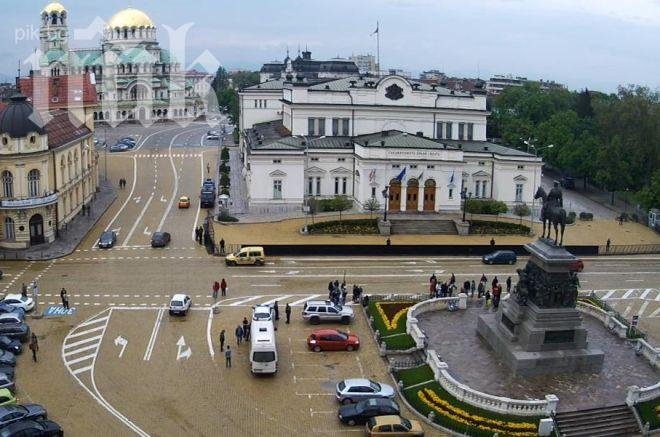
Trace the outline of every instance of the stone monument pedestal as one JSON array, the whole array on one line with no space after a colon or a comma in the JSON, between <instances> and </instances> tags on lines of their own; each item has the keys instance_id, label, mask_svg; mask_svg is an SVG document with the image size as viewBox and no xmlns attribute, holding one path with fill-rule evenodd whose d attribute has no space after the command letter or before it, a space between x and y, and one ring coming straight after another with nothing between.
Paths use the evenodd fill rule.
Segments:
<instances>
[{"instance_id":1,"label":"stone monument pedestal","mask_svg":"<svg viewBox=\"0 0 660 437\"><path fill-rule=\"evenodd\" d=\"M582 323L582 316L576 308L577 290L570 272L570 265L576 258L564 249L540 240L525 246L532 256L524 270L518 270L520 280L514 292L507 301L502 302L497 312L480 315L476 331L505 362L515 376L533 376L547 374L574 372L600 372L605 355L598 349L588 348L587 332Z\"/></svg>"}]
</instances>

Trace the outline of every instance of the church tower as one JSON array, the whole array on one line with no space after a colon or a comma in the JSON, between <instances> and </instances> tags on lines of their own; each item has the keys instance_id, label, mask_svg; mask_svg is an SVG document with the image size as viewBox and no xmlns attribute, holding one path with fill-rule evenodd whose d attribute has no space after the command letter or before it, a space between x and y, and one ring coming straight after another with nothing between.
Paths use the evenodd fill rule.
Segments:
<instances>
[{"instance_id":1,"label":"church tower","mask_svg":"<svg viewBox=\"0 0 660 437\"><path fill-rule=\"evenodd\" d=\"M68 75L68 55L69 45L68 43L69 35L67 23L67 12L63 5L57 2L54 2L47 5L41 12L40 39L40 49L42 53L42 57L40 61L40 65L43 75L52 76Z\"/></svg>"}]
</instances>

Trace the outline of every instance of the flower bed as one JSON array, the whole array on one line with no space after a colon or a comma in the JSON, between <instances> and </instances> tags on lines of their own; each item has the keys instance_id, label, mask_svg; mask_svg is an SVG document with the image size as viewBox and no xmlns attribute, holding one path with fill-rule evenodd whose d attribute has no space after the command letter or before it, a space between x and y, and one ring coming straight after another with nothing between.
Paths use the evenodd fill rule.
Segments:
<instances>
[{"instance_id":1,"label":"flower bed","mask_svg":"<svg viewBox=\"0 0 660 437\"><path fill-rule=\"evenodd\" d=\"M498 414L483 410L459 401L444 390L438 382L434 381L408 390L404 388L403 393L408 402L420 413L428 417L429 412L433 411L435 415L434 421L442 426L467 435L476 436L490 437L497 432L501 437L508 436L517 437L536 436L539 417L533 417L525 418ZM396 379L403 381L405 388L434 378L429 366L424 365L418 368L401 371L396 374Z\"/></svg>"},{"instance_id":2,"label":"flower bed","mask_svg":"<svg viewBox=\"0 0 660 437\"><path fill-rule=\"evenodd\" d=\"M367 310L368 314L374 318L373 328L380 332L382 342L384 342L388 350L405 350L410 349L416 346L414 339L406 333L406 324L408 309L416 303L414 302L391 302L379 301L381 302L370 301Z\"/></svg>"},{"instance_id":3,"label":"flower bed","mask_svg":"<svg viewBox=\"0 0 660 437\"><path fill-rule=\"evenodd\" d=\"M354 220L332 221L321 222L309 225L307 227L309 234L356 234L360 235L369 234L377 234L379 233L376 219L358 219Z\"/></svg>"},{"instance_id":4,"label":"flower bed","mask_svg":"<svg viewBox=\"0 0 660 437\"><path fill-rule=\"evenodd\" d=\"M477 235L528 235L530 231L529 227L515 223L506 222L500 221L501 222L489 221L471 220L470 223L469 233Z\"/></svg>"},{"instance_id":5,"label":"flower bed","mask_svg":"<svg viewBox=\"0 0 660 437\"><path fill-rule=\"evenodd\" d=\"M653 400L637 404L636 407L639 413L643 423L649 423L651 430L660 429L660 399L655 399Z\"/></svg>"}]
</instances>

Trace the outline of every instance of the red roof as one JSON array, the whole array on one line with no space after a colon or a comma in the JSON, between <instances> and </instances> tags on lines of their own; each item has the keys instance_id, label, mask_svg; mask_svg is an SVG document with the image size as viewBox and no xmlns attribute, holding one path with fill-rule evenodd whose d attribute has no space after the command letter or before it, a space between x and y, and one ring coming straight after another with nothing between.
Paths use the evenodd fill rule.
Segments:
<instances>
[{"instance_id":1,"label":"red roof","mask_svg":"<svg viewBox=\"0 0 660 437\"><path fill-rule=\"evenodd\" d=\"M46 124L45 128L48 136L49 149L55 149L78 139L81 139L91 134L90 129L83 123L74 116L72 112L61 109L49 112L50 119Z\"/></svg>"},{"instance_id":2,"label":"red roof","mask_svg":"<svg viewBox=\"0 0 660 437\"><path fill-rule=\"evenodd\" d=\"M20 85L21 93L27 96L29 100L37 110L42 111L63 108L87 106L93 106L98 103L95 85L91 81L91 73L86 74L54 77L38 76L32 76L19 79Z\"/></svg>"}]
</instances>

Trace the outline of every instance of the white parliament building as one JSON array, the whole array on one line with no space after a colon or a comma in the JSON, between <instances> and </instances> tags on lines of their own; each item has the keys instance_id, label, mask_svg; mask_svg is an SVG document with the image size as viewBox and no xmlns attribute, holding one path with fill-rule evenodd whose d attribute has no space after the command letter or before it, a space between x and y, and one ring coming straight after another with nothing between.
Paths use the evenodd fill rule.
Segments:
<instances>
[{"instance_id":1,"label":"white parliament building","mask_svg":"<svg viewBox=\"0 0 660 437\"><path fill-rule=\"evenodd\" d=\"M460 210L462 188L474 198L501 200L510 206L524 202L531 205L536 185L540 183L542 160L534 155L488 142L486 136L487 111L485 89L467 93L429 85L394 75L379 77L359 76L310 82L301 75L294 77L290 74L285 79L269 81L240 90L240 149L248 190L249 204L252 211L276 211L300 209L307 197L316 196L324 198L342 194L354 199L358 207L374 196L383 205L382 191L389 187L389 211L418 212L448 212Z\"/></svg>"}]
</instances>

